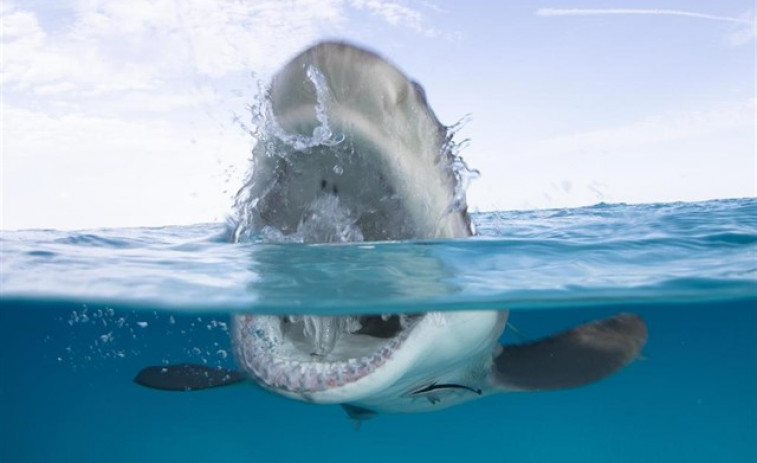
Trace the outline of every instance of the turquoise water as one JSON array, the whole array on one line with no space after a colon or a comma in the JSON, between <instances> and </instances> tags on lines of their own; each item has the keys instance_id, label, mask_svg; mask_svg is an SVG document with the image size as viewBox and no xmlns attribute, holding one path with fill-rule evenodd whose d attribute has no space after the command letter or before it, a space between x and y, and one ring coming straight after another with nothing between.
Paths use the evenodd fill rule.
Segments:
<instances>
[{"instance_id":1,"label":"turquoise water","mask_svg":"<svg viewBox=\"0 0 757 463\"><path fill-rule=\"evenodd\" d=\"M224 224L67 232L50 230L2 232L0 282L0 367L0 461L38 462L131 461L424 461L752 461L757 455L757 253L757 199L646 205L602 205L568 210L474 214L479 236L474 239L334 245L272 244L256 239L240 244L227 244ZM227 332L228 312L347 314L511 307L514 330L507 330L502 342L524 342L592 319L623 311L640 313L650 330L643 358L608 379L582 388L556 392L503 394L434 413L378 416L356 431L339 406L310 405L284 399L247 384L182 394L144 389L131 382L141 366L188 361L234 368Z\"/></svg>"}]
</instances>

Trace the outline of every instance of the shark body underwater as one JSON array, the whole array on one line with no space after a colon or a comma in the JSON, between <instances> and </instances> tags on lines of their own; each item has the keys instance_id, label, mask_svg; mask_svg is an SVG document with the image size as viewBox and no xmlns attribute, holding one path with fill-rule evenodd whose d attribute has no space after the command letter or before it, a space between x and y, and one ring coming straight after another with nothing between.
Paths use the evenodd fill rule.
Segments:
<instances>
[{"instance_id":1,"label":"shark body underwater","mask_svg":"<svg viewBox=\"0 0 757 463\"><path fill-rule=\"evenodd\" d=\"M244 211L244 222L254 231L276 230L277 236L293 235L308 243L463 238L473 235L455 155L449 148L450 135L428 106L423 88L378 55L344 43L324 42L303 51L274 76L268 94L276 134L255 145L248 196L255 199ZM624 313L586 323L538 341L506 346L497 343L506 326L508 310L430 312L413 314L362 316L281 316L233 314L232 343L239 372L190 364L163 365L144 368L134 379L138 384L157 389L183 391L222 386L251 380L273 393L312 403L341 404L352 419L363 420L379 413L433 411L499 392L551 390L576 387L597 381L623 368L637 357L647 338L647 327L638 315Z\"/></svg>"}]
</instances>

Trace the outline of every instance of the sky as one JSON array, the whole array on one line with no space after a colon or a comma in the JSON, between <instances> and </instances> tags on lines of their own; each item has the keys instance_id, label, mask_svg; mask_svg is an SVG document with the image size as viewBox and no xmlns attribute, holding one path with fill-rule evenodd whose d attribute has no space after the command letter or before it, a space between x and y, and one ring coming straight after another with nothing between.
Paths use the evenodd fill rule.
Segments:
<instances>
[{"instance_id":1,"label":"sky","mask_svg":"<svg viewBox=\"0 0 757 463\"><path fill-rule=\"evenodd\" d=\"M302 49L324 39L344 39L380 53L424 86L430 104L445 125L469 119L457 136L470 140L462 153L468 164L482 173L468 188L468 203L473 211L576 207L604 202L646 203L757 196L755 63L757 55L754 3L750 0L698 1L630 1L554 0L550 1L342 0L128 0L3 1L0 5L0 115L2 187L0 229L73 229L186 224L225 221L249 165L252 145L249 105L274 72Z\"/></svg>"}]
</instances>

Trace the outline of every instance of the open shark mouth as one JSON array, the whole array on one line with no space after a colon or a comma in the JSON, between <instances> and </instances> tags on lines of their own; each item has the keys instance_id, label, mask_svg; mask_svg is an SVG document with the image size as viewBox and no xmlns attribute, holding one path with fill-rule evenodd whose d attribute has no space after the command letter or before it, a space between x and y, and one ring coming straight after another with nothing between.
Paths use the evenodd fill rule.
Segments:
<instances>
[{"instance_id":1,"label":"open shark mouth","mask_svg":"<svg viewBox=\"0 0 757 463\"><path fill-rule=\"evenodd\" d=\"M400 315L350 316L331 317L325 316L276 316L242 315L235 317L234 340L237 358L243 368L254 375L259 382L270 389L306 394L340 387L358 380L372 373L385 364L400 347L425 314Z\"/></svg>"}]
</instances>

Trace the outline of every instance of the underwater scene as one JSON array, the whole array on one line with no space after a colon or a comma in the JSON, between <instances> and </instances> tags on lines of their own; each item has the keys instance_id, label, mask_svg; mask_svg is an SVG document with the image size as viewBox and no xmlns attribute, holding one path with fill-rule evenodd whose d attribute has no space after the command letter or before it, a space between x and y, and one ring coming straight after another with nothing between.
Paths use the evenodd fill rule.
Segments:
<instances>
[{"instance_id":1,"label":"underwater scene","mask_svg":"<svg viewBox=\"0 0 757 463\"><path fill-rule=\"evenodd\" d=\"M757 320L757 199L736 199L704 202L639 205L605 204L576 209L480 213L471 215L478 235L465 239L416 240L330 244L272 243L261 237L231 244L227 224L67 232L51 230L3 232L1 244L0 403L0 459L11 462L156 461L421 461L497 460L508 461L751 461L757 453L757 351L753 343ZM352 419L340 406L291 400L245 381L224 387L183 392L149 389L132 381L144 366L188 363L237 370L231 336L234 314L345 316L511 309L501 344L526 344L580 324L620 313L637 313L646 324L649 337L637 359L605 379L579 387L539 392L505 392L429 413L380 413L366 421Z\"/></svg>"}]
</instances>

